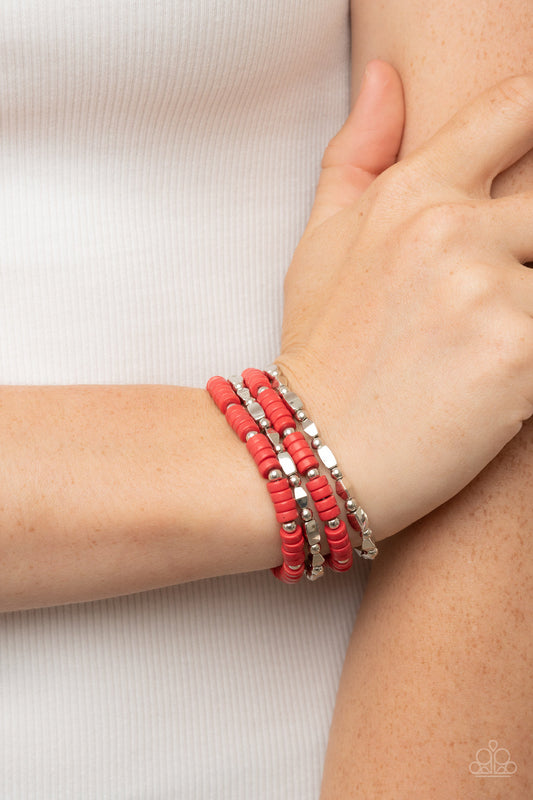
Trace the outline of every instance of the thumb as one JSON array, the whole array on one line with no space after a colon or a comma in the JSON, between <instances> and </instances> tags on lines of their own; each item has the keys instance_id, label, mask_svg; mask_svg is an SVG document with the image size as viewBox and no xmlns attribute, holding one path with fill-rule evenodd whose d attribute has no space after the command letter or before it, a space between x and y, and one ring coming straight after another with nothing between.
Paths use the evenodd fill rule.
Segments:
<instances>
[{"instance_id":1,"label":"thumb","mask_svg":"<svg viewBox=\"0 0 533 800\"><path fill-rule=\"evenodd\" d=\"M358 97L344 125L330 142L324 154L321 173L309 222L308 228L314 228L343 208L355 202L376 177L395 162L400 147L404 123L404 100L401 80L396 70L386 62L375 60L367 65Z\"/></svg>"}]
</instances>

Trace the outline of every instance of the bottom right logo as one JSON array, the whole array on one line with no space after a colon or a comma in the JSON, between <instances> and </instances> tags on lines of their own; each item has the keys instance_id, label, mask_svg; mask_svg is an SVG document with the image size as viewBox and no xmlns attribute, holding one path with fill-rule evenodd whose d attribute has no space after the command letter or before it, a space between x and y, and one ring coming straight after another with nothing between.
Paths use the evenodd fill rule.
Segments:
<instances>
[{"instance_id":1,"label":"bottom right logo","mask_svg":"<svg viewBox=\"0 0 533 800\"><path fill-rule=\"evenodd\" d=\"M487 747L481 748L477 751L475 760L470 763L469 768L470 773L476 777L494 777L498 778L510 777L517 772L517 764L511 760L510 754L508 750L498 746L497 740L490 740Z\"/></svg>"}]
</instances>

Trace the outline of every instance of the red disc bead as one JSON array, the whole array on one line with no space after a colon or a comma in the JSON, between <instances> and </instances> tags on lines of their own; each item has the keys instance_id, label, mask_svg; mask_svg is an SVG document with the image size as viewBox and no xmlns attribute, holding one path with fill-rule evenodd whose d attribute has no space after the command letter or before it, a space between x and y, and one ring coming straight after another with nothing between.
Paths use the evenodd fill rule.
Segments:
<instances>
[{"instance_id":1,"label":"red disc bead","mask_svg":"<svg viewBox=\"0 0 533 800\"><path fill-rule=\"evenodd\" d=\"M312 497L314 501L322 500L328 497L334 497L330 487L328 483L327 485L322 487L316 488L311 492Z\"/></svg>"},{"instance_id":2,"label":"red disc bead","mask_svg":"<svg viewBox=\"0 0 533 800\"><path fill-rule=\"evenodd\" d=\"M280 465L278 459L274 456L272 456L260 461L256 460L256 464L260 473L263 478L267 478L270 472L275 469L280 469Z\"/></svg>"},{"instance_id":3,"label":"red disc bead","mask_svg":"<svg viewBox=\"0 0 533 800\"><path fill-rule=\"evenodd\" d=\"M294 427L294 421L291 415L284 406L272 408L269 412L269 419L276 432L281 435L286 428L290 427Z\"/></svg>"},{"instance_id":4,"label":"red disc bead","mask_svg":"<svg viewBox=\"0 0 533 800\"><path fill-rule=\"evenodd\" d=\"M332 499L326 498L328 499L315 502L316 509L321 520L326 521L330 520L336 517L340 514L340 510L335 501L333 497Z\"/></svg>"},{"instance_id":5,"label":"red disc bead","mask_svg":"<svg viewBox=\"0 0 533 800\"><path fill-rule=\"evenodd\" d=\"M253 396L257 398L258 389L263 386L270 387L270 381L263 371L254 368L247 368L241 373L245 384Z\"/></svg>"},{"instance_id":6,"label":"red disc bead","mask_svg":"<svg viewBox=\"0 0 533 800\"><path fill-rule=\"evenodd\" d=\"M293 493L291 489L282 487L277 491L274 489L269 490L273 501L274 502L291 499L293 498ZM278 482L281 483L281 481Z\"/></svg>"},{"instance_id":7,"label":"red disc bead","mask_svg":"<svg viewBox=\"0 0 533 800\"><path fill-rule=\"evenodd\" d=\"M355 514L356 513L347 513L347 518L349 523L354 530L360 533L361 533L361 527L359 523Z\"/></svg>"},{"instance_id":8,"label":"red disc bead","mask_svg":"<svg viewBox=\"0 0 533 800\"><path fill-rule=\"evenodd\" d=\"M348 571L351 567L353 563L353 554L347 557L345 562L343 558L344 563L340 563L332 558L330 557L328 560L329 566L334 570L340 572Z\"/></svg>"},{"instance_id":9,"label":"red disc bead","mask_svg":"<svg viewBox=\"0 0 533 800\"><path fill-rule=\"evenodd\" d=\"M261 451L268 451L274 454L274 451L271 443L268 439L264 434L260 433L260 434L250 438L246 443L247 448L252 455L255 456L255 454Z\"/></svg>"},{"instance_id":10,"label":"red disc bead","mask_svg":"<svg viewBox=\"0 0 533 800\"><path fill-rule=\"evenodd\" d=\"M225 413L228 407L232 403L234 403L241 407L241 402L231 385L226 379L220 376L213 376L207 383L207 390L222 413Z\"/></svg>"},{"instance_id":11,"label":"red disc bead","mask_svg":"<svg viewBox=\"0 0 533 800\"><path fill-rule=\"evenodd\" d=\"M270 493L276 493L281 490L290 489L290 483L287 478L283 478L278 480L270 481L267 484L267 488Z\"/></svg>"},{"instance_id":12,"label":"red disc bead","mask_svg":"<svg viewBox=\"0 0 533 800\"><path fill-rule=\"evenodd\" d=\"M230 405L225 412L225 416L232 428L242 441L246 441L246 435L250 432L260 432L260 428L245 408L241 405Z\"/></svg>"},{"instance_id":13,"label":"red disc bead","mask_svg":"<svg viewBox=\"0 0 533 800\"><path fill-rule=\"evenodd\" d=\"M276 513L276 518L279 523L287 523L291 522L296 521L296 516L294 511L285 511Z\"/></svg>"},{"instance_id":14,"label":"red disc bead","mask_svg":"<svg viewBox=\"0 0 533 800\"><path fill-rule=\"evenodd\" d=\"M324 486L329 485L326 475L320 475L311 479L306 482L306 487L312 494L314 490Z\"/></svg>"},{"instance_id":15,"label":"red disc bead","mask_svg":"<svg viewBox=\"0 0 533 800\"><path fill-rule=\"evenodd\" d=\"M276 512L281 512L294 510L294 517L296 517L298 513L296 502L293 497L287 500L277 501L274 502L274 505Z\"/></svg>"}]
</instances>

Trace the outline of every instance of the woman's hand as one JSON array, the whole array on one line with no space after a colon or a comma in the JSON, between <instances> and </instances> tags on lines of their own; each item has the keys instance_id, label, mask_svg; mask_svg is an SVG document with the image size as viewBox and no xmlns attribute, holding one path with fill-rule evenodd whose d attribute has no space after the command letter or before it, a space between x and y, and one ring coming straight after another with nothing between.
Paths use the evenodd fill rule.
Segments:
<instances>
[{"instance_id":1,"label":"woman's hand","mask_svg":"<svg viewBox=\"0 0 533 800\"><path fill-rule=\"evenodd\" d=\"M378 539L394 533L441 504L469 483L520 429L533 410L533 273L522 264L533 257L533 196L522 194L496 200L489 197L493 179L533 147L533 76L509 79L490 89L460 112L422 148L372 181L387 163L372 162L370 142L346 161L342 141L350 122L328 148L324 161L325 168L312 216L286 276L282 353L277 361L337 458ZM401 129L401 101L389 107L390 162L400 143L390 131ZM391 67L373 64L374 75L397 83L398 79Z\"/></svg>"}]
</instances>

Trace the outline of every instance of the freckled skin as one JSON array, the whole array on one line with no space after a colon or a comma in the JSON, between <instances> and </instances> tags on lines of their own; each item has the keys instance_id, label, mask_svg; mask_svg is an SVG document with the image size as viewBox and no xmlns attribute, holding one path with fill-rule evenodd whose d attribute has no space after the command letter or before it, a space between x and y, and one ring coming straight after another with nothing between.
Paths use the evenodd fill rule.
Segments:
<instances>
[{"instance_id":1,"label":"freckled skin","mask_svg":"<svg viewBox=\"0 0 533 800\"><path fill-rule=\"evenodd\" d=\"M351 640L341 680L326 759L321 800L357 798L361 800L525 800L533 795L533 478L533 425L531 421L490 466L455 499L394 539L382 542ZM469 99L506 76L533 70L533 3L520 0L463 0L459 3L440 0L397 0L393 3L352 0L354 93L367 60L378 57L391 61L404 79L407 119L402 156L413 150ZM477 751L493 739L507 749L519 769L507 779L474 778L468 769ZM533 160L532 152L495 182L494 196L532 188Z\"/></svg>"}]
</instances>

